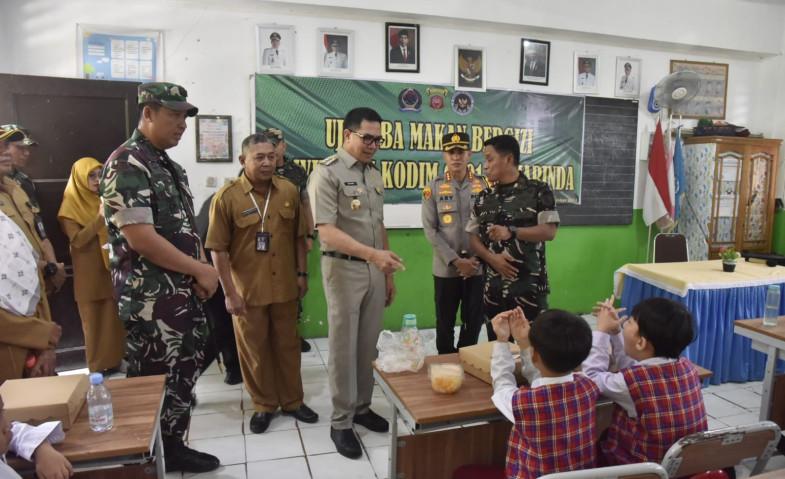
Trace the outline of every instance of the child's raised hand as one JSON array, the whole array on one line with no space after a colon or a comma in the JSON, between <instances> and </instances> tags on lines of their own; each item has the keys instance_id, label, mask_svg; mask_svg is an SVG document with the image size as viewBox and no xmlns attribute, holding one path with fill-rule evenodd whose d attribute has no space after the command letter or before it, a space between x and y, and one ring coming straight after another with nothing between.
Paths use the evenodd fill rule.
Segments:
<instances>
[{"instance_id":1,"label":"child's raised hand","mask_svg":"<svg viewBox=\"0 0 785 479\"><path fill-rule=\"evenodd\" d=\"M526 349L530 346L529 337L530 325L528 320L520 307L518 307L512 311L509 320L511 334L522 350Z\"/></svg>"},{"instance_id":2,"label":"child's raised hand","mask_svg":"<svg viewBox=\"0 0 785 479\"><path fill-rule=\"evenodd\" d=\"M621 330L622 323L626 320L627 316L619 317L619 313L623 312L627 308L613 308L615 297L612 295L611 297L602 302L598 302L596 307L594 309L594 313L597 318L597 331L613 335L618 334Z\"/></svg>"},{"instance_id":3,"label":"child's raised hand","mask_svg":"<svg viewBox=\"0 0 785 479\"><path fill-rule=\"evenodd\" d=\"M497 340L504 342L509 341L510 331L509 317L512 311L510 311L500 313L493 318L491 322L493 329L497 336Z\"/></svg>"}]
</instances>

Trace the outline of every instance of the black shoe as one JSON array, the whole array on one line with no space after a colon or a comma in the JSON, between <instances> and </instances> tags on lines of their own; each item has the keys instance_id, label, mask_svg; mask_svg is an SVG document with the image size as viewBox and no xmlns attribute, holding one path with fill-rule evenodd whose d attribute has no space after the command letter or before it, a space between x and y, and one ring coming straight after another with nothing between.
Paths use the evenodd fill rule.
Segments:
<instances>
[{"instance_id":1,"label":"black shoe","mask_svg":"<svg viewBox=\"0 0 785 479\"><path fill-rule=\"evenodd\" d=\"M311 349L312 348L309 342L303 338L301 338L301 352L309 352Z\"/></svg>"},{"instance_id":2,"label":"black shoe","mask_svg":"<svg viewBox=\"0 0 785 479\"><path fill-rule=\"evenodd\" d=\"M224 382L229 385L234 385L239 384L243 382L243 378L241 372L232 370L227 370Z\"/></svg>"},{"instance_id":3,"label":"black shoe","mask_svg":"<svg viewBox=\"0 0 785 479\"><path fill-rule=\"evenodd\" d=\"M330 436L336 447L338 453L348 458L355 459L362 456L362 450L359 442L352 428L339 430L331 427L330 432Z\"/></svg>"},{"instance_id":4,"label":"black shoe","mask_svg":"<svg viewBox=\"0 0 785 479\"><path fill-rule=\"evenodd\" d=\"M306 405L303 404L294 410L290 411L283 411L283 414L288 415L294 416L297 420L306 423L316 423L318 420L318 414L316 413Z\"/></svg>"},{"instance_id":5,"label":"black shoe","mask_svg":"<svg viewBox=\"0 0 785 479\"><path fill-rule=\"evenodd\" d=\"M194 450L184 445L182 440L169 440L164 442L164 448L165 468L166 472L180 471L187 472L198 473L211 471L217 469L220 465L220 460L216 457L212 455Z\"/></svg>"},{"instance_id":6,"label":"black shoe","mask_svg":"<svg viewBox=\"0 0 785 479\"><path fill-rule=\"evenodd\" d=\"M273 415L272 413L262 412L255 412L252 417L250 421L250 429L252 433L257 434L265 432L268 428L272 419Z\"/></svg>"},{"instance_id":7,"label":"black shoe","mask_svg":"<svg viewBox=\"0 0 785 479\"><path fill-rule=\"evenodd\" d=\"M363 426L371 431L381 433L389 431L389 422L382 417L369 409L367 413L360 415L354 415L353 420L354 423Z\"/></svg>"}]
</instances>

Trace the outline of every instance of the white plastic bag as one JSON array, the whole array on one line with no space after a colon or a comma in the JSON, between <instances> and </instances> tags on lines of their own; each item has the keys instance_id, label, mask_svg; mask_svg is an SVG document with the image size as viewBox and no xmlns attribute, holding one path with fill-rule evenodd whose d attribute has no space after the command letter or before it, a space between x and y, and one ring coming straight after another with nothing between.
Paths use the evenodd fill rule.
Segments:
<instances>
[{"instance_id":1,"label":"white plastic bag","mask_svg":"<svg viewBox=\"0 0 785 479\"><path fill-rule=\"evenodd\" d=\"M376 363L377 367L382 371L386 372L419 371L423 366L426 353L421 341L413 348L404 347L400 337L400 333L394 333L388 330L385 330L380 333L377 343L377 347L379 354Z\"/></svg>"}]
</instances>

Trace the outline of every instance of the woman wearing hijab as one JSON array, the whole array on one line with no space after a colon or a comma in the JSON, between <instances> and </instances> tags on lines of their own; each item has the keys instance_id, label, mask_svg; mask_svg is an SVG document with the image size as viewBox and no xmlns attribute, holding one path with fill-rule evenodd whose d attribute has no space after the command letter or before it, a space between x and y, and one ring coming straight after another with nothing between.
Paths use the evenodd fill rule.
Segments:
<instances>
[{"instance_id":1,"label":"woman wearing hijab","mask_svg":"<svg viewBox=\"0 0 785 479\"><path fill-rule=\"evenodd\" d=\"M104 372L117 369L121 364L125 348L125 330L118 316L117 305L113 298L113 289L109 269L108 249L104 247L108 240L103 208L98 192L98 188L102 164L93 158L87 157L78 160L72 167L58 216L62 228L70 241L70 249L73 263L74 293L81 319L84 333L88 368L92 372Z\"/></svg>"}]
</instances>

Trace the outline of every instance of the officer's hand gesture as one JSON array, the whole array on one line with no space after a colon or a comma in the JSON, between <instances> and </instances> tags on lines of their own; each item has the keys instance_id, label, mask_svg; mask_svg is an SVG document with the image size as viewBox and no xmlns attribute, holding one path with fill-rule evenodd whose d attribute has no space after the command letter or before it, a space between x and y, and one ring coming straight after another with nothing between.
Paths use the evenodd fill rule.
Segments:
<instances>
[{"instance_id":1,"label":"officer's hand gesture","mask_svg":"<svg viewBox=\"0 0 785 479\"><path fill-rule=\"evenodd\" d=\"M479 261L475 258L467 259L469 258L456 258L453 263L458 271L459 275L464 279L470 278L476 273L479 266Z\"/></svg>"},{"instance_id":2,"label":"officer's hand gesture","mask_svg":"<svg viewBox=\"0 0 785 479\"><path fill-rule=\"evenodd\" d=\"M219 276L217 270L209 264L200 264L199 271L195 276L196 281L199 288L194 288L200 298L201 299L209 299L215 292L218 286Z\"/></svg>"},{"instance_id":3,"label":"officer's hand gesture","mask_svg":"<svg viewBox=\"0 0 785 479\"><path fill-rule=\"evenodd\" d=\"M393 274L398 270L406 270L402 263L402 259L390 250L380 250L376 249L368 261L369 262L380 271L386 275Z\"/></svg>"},{"instance_id":4,"label":"officer's hand gesture","mask_svg":"<svg viewBox=\"0 0 785 479\"><path fill-rule=\"evenodd\" d=\"M244 316L246 313L246 304L243 298L235 291L225 295L225 304L227 312L233 315L238 316Z\"/></svg>"},{"instance_id":5,"label":"officer's hand gesture","mask_svg":"<svg viewBox=\"0 0 785 479\"><path fill-rule=\"evenodd\" d=\"M503 278L511 280L517 278L518 269L513 264L516 260L506 252L498 254L493 254L489 261L492 268L500 274Z\"/></svg>"},{"instance_id":6,"label":"officer's hand gesture","mask_svg":"<svg viewBox=\"0 0 785 479\"><path fill-rule=\"evenodd\" d=\"M486 230L489 238L493 241L506 241L512 238L511 230L506 226L498 225L489 225Z\"/></svg>"}]
</instances>

